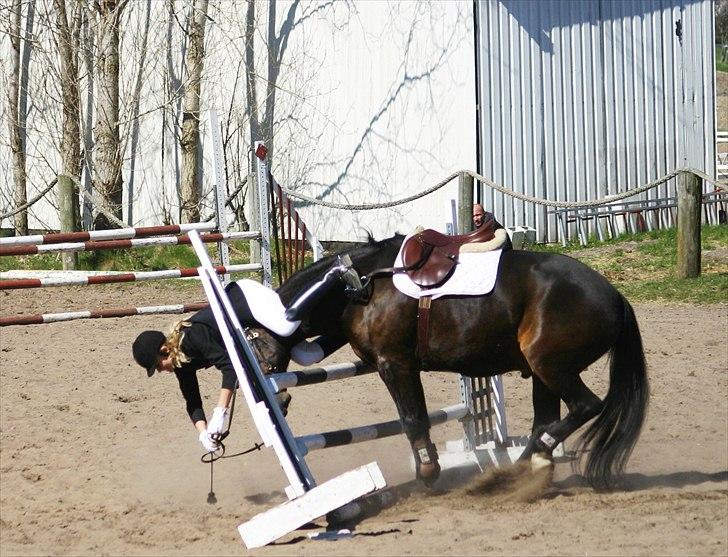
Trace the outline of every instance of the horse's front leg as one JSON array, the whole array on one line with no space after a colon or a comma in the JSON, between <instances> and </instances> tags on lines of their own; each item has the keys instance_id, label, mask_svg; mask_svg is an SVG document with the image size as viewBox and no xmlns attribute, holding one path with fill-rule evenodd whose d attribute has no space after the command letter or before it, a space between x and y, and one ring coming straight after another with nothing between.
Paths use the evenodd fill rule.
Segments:
<instances>
[{"instance_id":1,"label":"horse's front leg","mask_svg":"<svg viewBox=\"0 0 728 557\"><path fill-rule=\"evenodd\" d=\"M410 364L386 358L379 358L378 365L379 373L395 403L406 435L413 451L416 465L417 479L422 479L427 486L431 486L438 478L441 470L435 445L431 442L429 433L430 425L423 388L420 377L420 371Z\"/></svg>"},{"instance_id":2,"label":"horse's front leg","mask_svg":"<svg viewBox=\"0 0 728 557\"><path fill-rule=\"evenodd\" d=\"M548 448L543 446L539 439L548 426L560 420L560 398L549 389L538 376L532 374L532 400L534 415L530 439L519 460L530 460L533 454L547 452Z\"/></svg>"}]
</instances>

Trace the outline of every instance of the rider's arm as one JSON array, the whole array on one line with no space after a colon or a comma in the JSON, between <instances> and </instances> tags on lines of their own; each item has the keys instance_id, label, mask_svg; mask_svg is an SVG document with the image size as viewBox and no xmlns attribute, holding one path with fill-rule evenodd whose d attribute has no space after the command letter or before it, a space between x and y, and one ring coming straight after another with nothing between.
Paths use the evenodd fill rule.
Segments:
<instances>
[{"instance_id":1,"label":"rider's arm","mask_svg":"<svg viewBox=\"0 0 728 557\"><path fill-rule=\"evenodd\" d=\"M220 401L228 401L237 384L237 377L226 349L220 342L220 337L210 327L200 324L192 324L183 340L183 349L190 358L202 363L204 367L213 366L220 370L222 374ZM217 405L227 407L227 403Z\"/></svg>"},{"instance_id":2,"label":"rider's arm","mask_svg":"<svg viewBox=\"0 0 728 557\"><path fill-rule=\"evenodd\" d=\"M173 370L177 378L181 392L185 400L187 413L197 429L199 430L198 423L202 422L202 431L205 427L206 421L199 389L199 385L196 374L196 370L192 366L184 365Z\"/></svg>"}]
</instances>

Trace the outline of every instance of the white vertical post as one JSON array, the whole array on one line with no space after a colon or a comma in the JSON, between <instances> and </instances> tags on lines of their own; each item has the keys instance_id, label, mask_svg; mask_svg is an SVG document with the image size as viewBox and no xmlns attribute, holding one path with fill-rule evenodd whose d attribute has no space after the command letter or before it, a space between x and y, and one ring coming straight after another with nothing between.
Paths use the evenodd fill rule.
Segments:
<instances>
[{"instance_id":1,"label":"white vertical post","mask_svg":"<svg viewBox=\"0 0 728 557\"><path fill-rule=\"evenodd\" d=\"M314 262L319 260L323 258L324 250L323 246L319 241L317 237L312 234L307 227L306 232L306 238L313 251L313 258Z\"/></svg>"},{"instance_id":2,"label":"white vertical post","mask_svg":"<svg viewBox=\"0 0 728 557\"><path fill-rule=\"evenodd\" d=\"M227 232L229 223L227 218L226 203L227 187L223 153L222 140L218 122L217 113L215 110L209 110L208 114L210 130L210 146L212 153L215 184L215 194L217 227L220 232ZM220 256L220 263L224 266L229 266L229 248L226 242L218 242L218 248ZM223 279L226 285L230 279L230 274L225 274Z\"/></svg>"},{"instance_id":3,"label":"white vertical post","mask_svg":"<svg viewBox=\"0 0 728 557\"><path fill-rule=\"evenodd\" d=\"M508 436L503 385L502 377L499 375L488 379L490 383L492 396L494 400L493 408L496 425L495 426L494 438L498 444L504 445L508 441Z\"/></svg>"},{"instance_id":4,"label":"white vertical post","mask_svg":"<svg viewBox=\"0 0 728 557\"><path fill-rule=\"evenodd\" d=\"M264 375L246 339L241 325L226 293L217 279L207 252L196 231L192 231L189 235L201 264L198 270L206 294L239 383L257 428L266 446L272 446L290 483L290 489L286 491L290 499L301 496L307 491L315 487L316 483L304 459L304 455L301 451L281 411L271 387ZM249 377L253 379L259 401L254 393ZM242 360L238 349L238 345L242 350ZM233 334L238 341L236 346Z\"/></svg>"},{"instance_id":5,"label":"white vertical post","mask_svg":"<svg viewBox=\"0 0 728 557\"><path fill-rule=\"evenodd\" d=\"M272 282L270 247L270 237L268 193L270 185L268 179L268 167L267 162L259 157L256 157L256 173L257 177L256 181L259 205L259 211L260 229L261 237L260 241L261 257L261 266L263 270L263 285L270 286ZM264 144L261 142L256 142L255 147L257 153L259 146Z\"/></svg>"},{"instance_id":6,"label":"white vertical post","mask_svg":"<svg viewBox=\"0 0 728 557\"><path fill-rule=\"evenodd\" d=\"M459 375L459 381L461 402L466 405L468 412L466 416L461 421L464 431L464 451L474 451L477 446L477 441L475 431L475 426L473 417L475 413L475 409L473 399L472 379Z\"/></svg>"}]
</instances>

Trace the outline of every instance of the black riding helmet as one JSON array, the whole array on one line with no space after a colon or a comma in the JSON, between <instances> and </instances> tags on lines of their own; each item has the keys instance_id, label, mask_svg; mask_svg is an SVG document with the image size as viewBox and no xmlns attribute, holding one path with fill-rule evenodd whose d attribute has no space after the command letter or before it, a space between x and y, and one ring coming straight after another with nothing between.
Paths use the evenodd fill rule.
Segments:
<instances>
[{"instance_id":1,"label":"black riding helmet","mask_svg":"<svg viewBox=\"0 0 728 557\"><path fill-rule=\"evenodd\" d=\"M160 349L166 340L165 336L161 331L147 330L138 335L134 342L132 347L134 360L147 371L147 374L150 378L156 371L157 360L160 354Z\"/></svg>"}]
</instances>

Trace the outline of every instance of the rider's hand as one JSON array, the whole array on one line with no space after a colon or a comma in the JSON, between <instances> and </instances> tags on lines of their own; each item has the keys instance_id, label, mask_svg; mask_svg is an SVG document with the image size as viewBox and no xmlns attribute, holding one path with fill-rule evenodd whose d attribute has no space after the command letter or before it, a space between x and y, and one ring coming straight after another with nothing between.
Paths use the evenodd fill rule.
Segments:
<instances>
[{"instance_id":1,"label":"rider's hand","mask_svg":"<svg viewBox=\"0 0 728 557\"><path fill-rule=\"evenodd\" d=\"M222 407L216 407L213 412L212 416L209 421L207 425L207 433L212 434L220 434L224 432L225 420L227 413L228 408Z\"/></svg>"},{"instance_id":2,"label":"rider's hand","mask_svg":"<svg viewBox=\"0 0 728 557\"><path fill-rule=\"evenodd\" d=\"M199 435L199 440L203 447L207 452L213 452L218 449L219 444L211 438L209 431L202 431Z\"/></svg>"}]
</instances>

